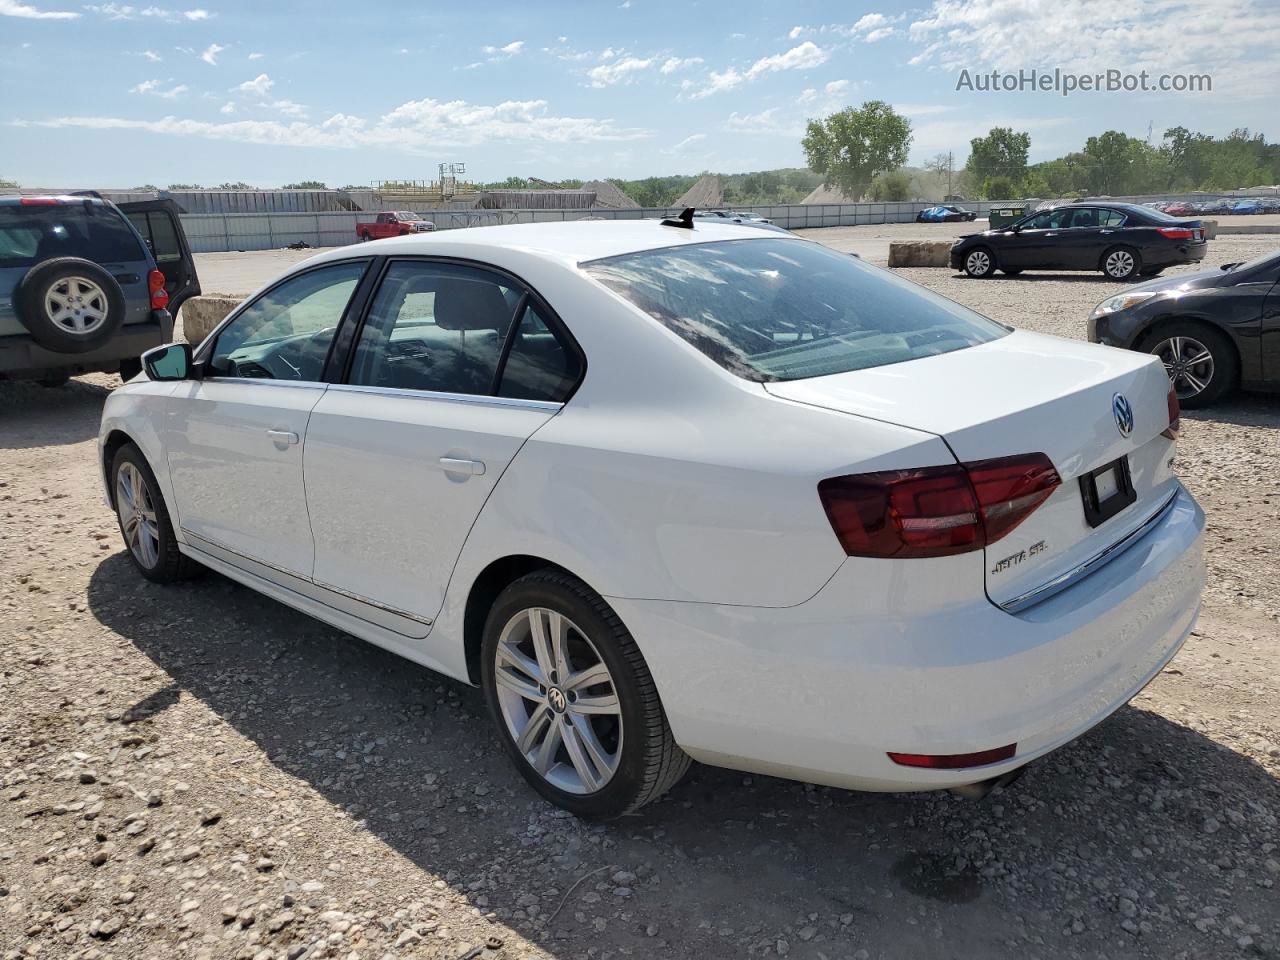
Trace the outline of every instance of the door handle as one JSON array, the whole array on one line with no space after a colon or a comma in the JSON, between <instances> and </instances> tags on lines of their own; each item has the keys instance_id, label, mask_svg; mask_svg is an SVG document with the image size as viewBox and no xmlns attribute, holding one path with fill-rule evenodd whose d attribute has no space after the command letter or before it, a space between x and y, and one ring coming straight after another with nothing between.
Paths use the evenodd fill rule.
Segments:
<instances>
[{"instance_id":1,"label":"door handle","mask_svg":"<svg viewBox=\"0 0 1280 960\"><path fill-rule=\"evenodd\" d=\"M289 445L294 445L299 443L299 436L294 432L283 430L270 429L265 432L274 442Z\"/></svg>"},{"instance_id":2,"label":"door handle","mask_svg":"<svg viewBox=\"0 0 1280 960\"><path fill-rule=\"evenodd\" d=\"M1059 235L1055 232L1048 232L1043 235L1046 237L1055 237Z\"/></svg>"},{"instance_id":3,"label":"door handle","mask_svg":"<svg viewBox=\"0 0 1280 960\"><path fill-rule=\"evenodd\" d=\"M485 474L486 468L484 462L475 460L446 457L440 457L439 462L446 473L458 473L470 476L481 476Z\"/></svg>"}]
</instances>

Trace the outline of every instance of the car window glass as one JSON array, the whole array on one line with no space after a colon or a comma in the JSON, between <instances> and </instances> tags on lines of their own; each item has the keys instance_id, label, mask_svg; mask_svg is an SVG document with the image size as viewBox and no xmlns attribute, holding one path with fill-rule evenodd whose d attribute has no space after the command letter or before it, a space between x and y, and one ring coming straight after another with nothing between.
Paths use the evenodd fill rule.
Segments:
<instances>
[{"instance_id":1,"label":"car window glass","mask_svg":"<svg viewBox=\"0 0 1280 960\"><path fill-rule=\"evenodd\" d=\"M567 347L555 334L535 306L531 304L525 308L504 367L498 392L500 396L543 401L563 401L576 383L581 373L578 354Z\"/></svg>"},{"instance_id":2,"label":"car window glass","mask_svg":"<svg viewBox=\"0 0 1280 960\"><path fill-rule=\"evenodd\" d=\"M1042 212L1022 225L1022 229L1056 229L1064 226L1071 214L1071 210L1057 209Z\"/></svg>"},{"instance_id":3,"label":"car window glass","mask_svg":"<svg viewBox=\"0 0 1280 960\"><path fill-rule=\"evenodd\" d=\"M1123 213L1113 210L1099 210L1099 224L1104 227L1117 227L1122 225L1126 222L1126 217Z\"/></svg>"},{"instance_id":4,"label":"car window glass","mask_svg":"<svg viewBox=\"0 0 1280 960\"><path fill-rule=\"evenodd\" d=\"M744 379L761 382L807 378L891 364L965 348L1003 337L1010 331L964 307L863 261L812 242L795 239L760 238L693 244L626 254L583 264L585 272L721 366Z\"/></svg>"},{"instance_id":5,"label":"car window glass","mask_svg":"<svg viewBox=\"0 0 1280 960\"><path fill-rule=\"evenodd\" d=\"M57 257L79 257L99 263L136 262L147 258L139 240L121 215L112 208L97 204L60 203L44 206L0 206L0 266L30 266L38 262Z\"/></svg>"},{"instance_id":6,"label":"car window glass","mask_svg":"<svg viewBox=\"0 0 1280 960\"><path fill-rule=\"evenodd\" d=\"M365 260L338 264L309 271L279 284L237 315L219 334L209 361L211 373L216 376L311 381L320 381L333 336L365 268Z\"/></svg>"},{"instance_id":7,"label":"car window glass","mask_svg":"<svg viewBox=\"0 0 1280 960\"><path fill-rule=\"evenodd\" d=\"M1099 226L1099 211L1094 208L1082 208L1071 211L1070 228L1095 228Z\"/></svg>"},{"instance_id":8,"label":"car window glass","mask_svg":"<svg viewBox=\"0 0 1280 960\"><path fill-rule=\"evenodd\" d=\"M386 272L359 338L349 380L351 384L452 393L491 395L502 348L513 313L513 288L507 280L485 270L455 265L405 261L392 264Z\"/></svg>"},{"instance_id":9,"label":"car window glass","mask_svg":"<svg viewBox=\"0 0 1280 960\"><path fill-rule=\"evenodd\" d=\"M153 211L129 213L128 218L147 242L157 263L175 262L181 260L181 249L172 219L166 214Z\"/></svg>"}]
</instances>

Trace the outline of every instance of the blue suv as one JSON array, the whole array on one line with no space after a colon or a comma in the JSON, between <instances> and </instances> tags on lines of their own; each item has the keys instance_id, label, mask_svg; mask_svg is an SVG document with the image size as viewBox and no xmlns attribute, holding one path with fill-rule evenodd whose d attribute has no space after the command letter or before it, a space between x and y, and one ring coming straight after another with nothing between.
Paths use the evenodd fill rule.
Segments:
<instances>
[{"instance_id":1,"label":"blue suv","mask_svg":"<svg viewBox=\"0 0 1280 960\"><path fill-rule=\"evenodd\" d=\"M139 354L172 339L173 318L182 302L201 291L176 204L168 199L116 205L93 195L0 197L0 378L35 380L47 386L58 386L74 375L94 371L117 372L126 380L140 372Z\"/></svg>"}]
</instances>

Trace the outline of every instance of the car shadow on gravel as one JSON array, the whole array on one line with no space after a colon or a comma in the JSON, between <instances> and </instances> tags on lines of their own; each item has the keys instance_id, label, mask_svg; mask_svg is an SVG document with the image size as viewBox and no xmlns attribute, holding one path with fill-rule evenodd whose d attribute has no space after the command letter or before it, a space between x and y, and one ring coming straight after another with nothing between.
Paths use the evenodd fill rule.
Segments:
<instances>
[{"instance_id":1,"label":"car shadow on gravel","mask_svg":"<svg viewBox=\"0 0 1280 960\"><path fill-rule=\"evenodd\" d=\"M1280 394L1242 393L1203 409L1181 411L1181 417L1188 420L1222 423L1237 426L1270 429L1280 429Z\"/></svg>"},{"instance_id":2,"label":"car shadow on gravel","mask_svg":"<svg viewBox=\"0 0 1280 960\"><path fill-rule=\"evenodd\" d=\"M1086 272L1062 272L1022 273L1016 276L1011 276L1001 273L986 277L971 277L962 271L953 272L954 279L963 279L984 282L995 280L1001 280L1013 283L1036 282L1103 284L1121 284L1127 282L1113 280L1100 273ZM1134 279L1126 283L1135 283L1152 277Z\"/></svg>"},{"instance_id":3,"label":"car shadow on gravel","mask_svg":"<svg viewBox=\"0 0 1280 960\"><path fill-rule=\"evenodd\" d=\"M52 388L29 382L0 380L0 449L22 449L73 444L95 437L98 433L103 403L112 390L99 384L73 379L64 385Z\"/></svg>"},{"instance_id":4,"label":"car shadow on gravel","mask_svg":"<svg viewBox=\"0 0 1280 960\"><path fill-rule=\"evenodd\" d=\"M132 712L131 733L147 733L149 706L172 702L175 690L200 701L285 771L325 797L336 821L351 816L425 872L424 886L439 878L554 955L585 956L588 949L656 956L734 956L787 953L793 958L855 955L924 957L1131 954L1125 946L1138 941L1151 956L1210 955L1225 942L1215 927L1230 912L1249 919L1275 911L1263 854L1280 810L1280 783L1255 762L1153 712L1127 706L1096 730L1031 767L1019 781L977 803L942 794L864 794L697 766L667 798L619 822L584 825L537 799L513 769L492 734L480 693L342 633L215 574L169 588L142 581L122 551L103 560L92 575L87 597L92 615L147 656L164 673L135 695L148 708ZM230 758L245 752L210 728L211 756ZM1204 933L1191 925L1206 904L1230 902ZM574 882L596 870L550 924L545 919ZM591 921L606 907L609 933ZM489 876L481 897L469 880Z\"/></svg>"}]
</instances>

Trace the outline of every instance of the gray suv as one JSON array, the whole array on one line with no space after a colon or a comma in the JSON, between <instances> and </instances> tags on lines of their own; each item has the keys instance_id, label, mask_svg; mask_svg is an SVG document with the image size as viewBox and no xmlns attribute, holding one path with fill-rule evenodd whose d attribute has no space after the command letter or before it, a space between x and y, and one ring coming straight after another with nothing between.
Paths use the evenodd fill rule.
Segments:
<instances>
[{"instance_id":1,"label":"gray suv","mask_svg":"<svg viewBox=\"0 0 1280 960\"><path fill-rule=\"evenodd\" d=\"M200 291L192 256L180 223L177 205L166 199L117 206L94 195L0 197L0 378L33 380L55 387L74 375L94 371L117 372L126 380L140 372L139 354L172 339L173 318L182 302Z\"/></svg>"}]
</instances>

